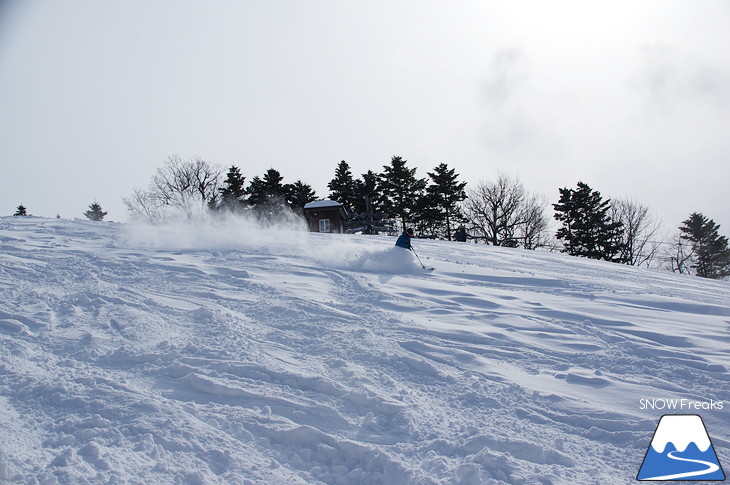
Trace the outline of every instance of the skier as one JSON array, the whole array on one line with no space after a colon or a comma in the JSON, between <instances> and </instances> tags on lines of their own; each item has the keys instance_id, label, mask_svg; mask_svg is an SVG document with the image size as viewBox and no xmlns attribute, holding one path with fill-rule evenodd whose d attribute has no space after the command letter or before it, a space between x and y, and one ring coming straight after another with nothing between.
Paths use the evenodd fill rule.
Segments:
<instances>
[{"instance_id":1,"label":"skier","mask_svg":"<svg viewBox=\"0 0 730 485\"><path fill-rule=\"evenodd\" d=\"M412 251L411 241L411 237L412 238L414 234L413 229L408 228L399 236L395 244L396 246L404 248Z\"/></svg>"},{"instance_id":2,"label":"skier","mask_svg":"<svg viewBox=\"0 0 730 485\"><path fill-rule=\"evenodd\" d=\"M411 244L411 238L413 237L414 233L413 229L408 228L399 236L395 244L398 248L399 247L410 250L414 255L423 269L428 271L432 271L436 268L432 267L427 267L423 264L413 248Z\"/></svg>"}]
</instances>

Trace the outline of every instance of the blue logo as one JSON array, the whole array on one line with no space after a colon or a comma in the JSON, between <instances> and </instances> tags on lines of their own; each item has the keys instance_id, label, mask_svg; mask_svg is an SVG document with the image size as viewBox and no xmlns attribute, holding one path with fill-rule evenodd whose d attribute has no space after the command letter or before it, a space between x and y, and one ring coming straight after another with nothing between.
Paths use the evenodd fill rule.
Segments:
<instances>
[{"instance_id":1,"label":"blue logo","mask_svg":"<svg viewBox=\"0 0 730 485\"><path fill-rule=\"evenodd\" d=\"M707 481L721 481L726 479L701 417L697 415L664 415L660 420L637 476L637 480L644 481L658 481L681 480L694 481L698 480Z\"/></svg>"}]
</instances>

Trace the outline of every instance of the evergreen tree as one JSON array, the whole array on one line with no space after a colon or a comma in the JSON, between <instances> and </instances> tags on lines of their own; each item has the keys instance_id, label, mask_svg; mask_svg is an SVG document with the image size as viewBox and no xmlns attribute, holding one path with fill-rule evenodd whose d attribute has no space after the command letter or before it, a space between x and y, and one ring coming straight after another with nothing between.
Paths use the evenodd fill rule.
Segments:
<instances>
[{"instance_id":1,"label":"evergreen tree","mask_svg":"<svg viewBox=\"0 0 730 485\"><path fill-rule=\"evenodd\" d=\"M445 236L443 223L445 215L438 202L435 195L427 192L418 198L417 203L414 209L411 222L410 224L415 228L420 237L424 237L435 238Z\"/></svg>"},{"instance_id":2,"label":"evergreen tree","mask_svg":"<svg viewBox=\"0 0 730 485\"><path fill-rule=\"evenodd\" d=\"M426 180L415 178L416 168L411 169L407 168L407 161L398 156L393 156L390 165L384 165L384 172L379 175L379 187L383 200L385 210L399 219L403 230L410 221L426 186Z\"/></svg>"},{"instance_id":3,"label":"evergreen tree","mask_svg":"<svg viewBox=\"0 0 730 485\"><path fill-rule=\"evenodd\" d=\"M379 191L379 175L369 169L366 173L362 174L362 179L355 179L357 195L354 206L355 213L374 212L378 212L382 210L382 198Z\"/></svg>"},{"instance_id":4,"label":"evergreen tree","mask_svg":"<svg viewBox=\"0 0 730 485\"><path fill-rule=\"evenodd\" d=\"M16 209L16 213L13 215L16 216L27 216L27 208L20 204Z\"/></svg>"},{"instance_id":5,"label":"evergreen tree","mask_svg":"<svg viewBox=\"0 0 730 485\"><path fill-rule=\"evenodd\" d=\"M234 165L232 165L229 169L224 185L220 190L221 202L220 207L226 209L234 211L239 210L243 205L246 192L244 185L245 177L241 175L239 168Z\"/></svg>"},{"instance_id":6,"label":"evergreen tree","mask_svg":"<svg viewBox=\"0 0 730 485\"><path fill-rule=\"evenodd\" d=\"M716 279L724 278L730 275L730 250L728 246L728 237L718 235L720 226L700 213L691 213L687 220L683 221L680 231L680 240L688 241L693 255L692 267L698 276Z\"/></svg>"},{"instance_id":7,"label":"evergreen tree","mask_svg":"<svg viewBox=\"0 0 730 485\"><path fill-rule=\"evenodd\" d=\"M467 197L465 192L466 182L457 182L458 174L455 173L455 169L449 169L445 163L440 163L434 170L434 172L427 172L433 183L426 188L427 196L424 201L425 205L424 210L434 214L430 219L435 219L436 224L441 223L445 224L445 228L447 239L451 241L453 218L459 216L458 203L462 201Z\"/></svg>"},{"instance_id":8,"label":"evergreen tree","mask_svg":"<svg viewBox=\"0 0 730 485\"><path fill-rule=\"evenodd\" d=\"M104 212L98 202L94 201L89 207L89 210L84 213L87 218L93 221L102 221L107 214L107 212Z\"/></svg>"},{"instance_id":9,"label":"evergreen tree","mask_svg":"<svg viewBox=\"0 0 730 485\"><path fill-rule=\"evenodd\" d=\"M280 173L280 172L272 168L269 168L264 175L263 182L264 189L267 195L271 197L278 197L285 198L287 194L286 187L282 184L283 178Z\"/></svg>"},{"instance_id":10,"label":"evergreen tree","mask_svg":"<svg viewBox=\"0 0 730 485\"><path fill-rule=\"evenodd\" d=\"M283 178L277 170L270 168L264 175L263 179L256 176L253 177L247 190L249 204L256 206L266 203L277 202L281 202L285 201L287 196L286 189L282 183Z\"/></svg>"},{"instance_id":11,"label":"evergreen tree","mask_svg":"<svg viewBox=\"0 0 730 485\"><path fill-rule=\"evenodd\" d=\"M287 193L287 201L293 210L301 212L307 203L317 200L317 197L315 192L310 185L304 183L300 180L298 180L294 183L285 185L285 189Z\"/></svg>"},{"instance_id":12,"label":"evergreen tree","mask_svg":"<svg viewBox=\"0 0 730 485\"><path fill-rule=\"evenodd\" d=\"M263 203L267 198L264 188L264 183L262 179L257 175L250 180L249 185L246 190L247 200L248 204L255 206Z\"/></svg>"},{"instance_id":13,"label":"evergreen tree","mask_svg":"<svg viewBox=\"0 0 730 485\"><path fill-rule=\"evenodd\" d=\"M342 204L348 214L352 214L356 212L356 207L360 197L358 193L358 183L353 177L349 166L346 161L342 160L338 165L335 173L335 177L327 184L330 191L329 198Z\"/></svg>"},{"instance_id":14,"label":"evergreen tree","mask_svg":"<svg viewBox=\"0 0 730 485\"><path fill-rule=\"evenodd\" d=\"M553 205L555 212L555 219L562 222L563 226L557 231L556 238L563 240L564 248L563 252L573 255L596 259L619 262L618 256L621 252L621 237L622 223L613 222L608 214L610 210L610 200L604 201L598 191L594 191L585 183L579 181L577 190L565 188L559 189L561 195L558 203Z\"/></svg>"},{"instance_id":15,"label":"evergreen tree","mask_svg":"<svg viewBox=\"0 0 730 485\"><path fill-rule=\"evenodd\" d=\"M377 234L382 231L393 232L392 224L388 222L388 216L383 212L382 199L378 190L379 175L370 170L362 175L362 179L354 179L356 197L353 199L353 212L348 214L348 219L347 224L348 230L355 232L360 231L366 234Z\"/></svg>"}]
</instances>

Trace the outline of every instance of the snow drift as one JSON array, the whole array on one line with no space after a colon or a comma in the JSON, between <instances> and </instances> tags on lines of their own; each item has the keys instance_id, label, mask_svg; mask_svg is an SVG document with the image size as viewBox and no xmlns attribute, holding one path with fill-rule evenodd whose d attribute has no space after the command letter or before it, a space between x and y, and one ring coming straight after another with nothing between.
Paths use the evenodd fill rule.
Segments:
<instances>
[{"instance_id":1,"label":"snow drift","mask_svg":"<svg viewBox=\"0 0 730 485\"><path fill-rule=\"evenodd\" d=\"M45 219L0 217L0 482L14 483L389 484L516 484L633 483L662 410L643 407L644 399L697 403L730 401L728 342L730 338L729 282L710 281L552 254L438 241L414 241L420 256L437 270L423 273L408 252L393 247L394 238L309 234L298 228L215 225L153 227ZM727 464L730 423L727 408L700 410L721 462Z\"/></svg>"}]
</instances>

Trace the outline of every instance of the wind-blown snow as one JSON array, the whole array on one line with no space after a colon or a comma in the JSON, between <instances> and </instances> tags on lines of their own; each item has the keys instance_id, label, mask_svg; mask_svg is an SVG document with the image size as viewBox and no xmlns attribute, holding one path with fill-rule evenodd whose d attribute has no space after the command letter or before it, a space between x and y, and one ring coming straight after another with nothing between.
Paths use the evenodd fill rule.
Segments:
<instances>
[{"instance_id":1,"label":"wind-blown snow","mask_svg":"<svg viewBox=\"0 0 730 485\"><path fill-rule=\"evenodd\" d=\"M600 484L633 483L661 414L701 414L722 464L729 463L730 284L547 253L469 244L413 240L420 258L437 270L424 273L409 252L393 247L394 238L309 234L296 225L286 229L264 228L248 222L153 228L109 223L0 217L0 483L378 484ZM701 409L646 409L643 399L692 403ZM724 402L725 409L700 407L710 402Z\"/></svg>"}]
</instances>

